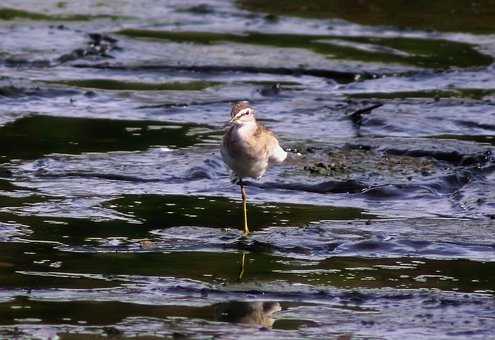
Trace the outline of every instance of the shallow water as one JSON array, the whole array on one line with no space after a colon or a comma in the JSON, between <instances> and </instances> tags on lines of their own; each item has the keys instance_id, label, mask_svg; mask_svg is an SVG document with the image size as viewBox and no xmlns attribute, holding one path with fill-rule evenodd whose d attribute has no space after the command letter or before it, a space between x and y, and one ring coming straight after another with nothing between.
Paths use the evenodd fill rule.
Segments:
<instances>
[{"instance_id":1,"label":"shallow water","mask_svg":"<svg viewBox=\"0 0 495 340\"><path fill-rule=\"evenodd\" d=\"M423 6L402 3L401 15L393 15L396 1L381 1L372 9L354 1L306 2L283 7L259 1L117 1L25 2L4 0L0 8L0 238L0 337L50 338L125 337L260 338L277 339L332 337L336 339L387 338L483 339L495 337L495 247L495 40L491 4L438 1L422 22L413 21ZM232 101L249 99L257 109L258 118L275 131L290 154L286 163L269 171L261 181L248 181L251 237L242 237L240 195L219 155L219 146ZM453 21L444 18L445 7L458 14Z\"/></svg>"}]
</instances>

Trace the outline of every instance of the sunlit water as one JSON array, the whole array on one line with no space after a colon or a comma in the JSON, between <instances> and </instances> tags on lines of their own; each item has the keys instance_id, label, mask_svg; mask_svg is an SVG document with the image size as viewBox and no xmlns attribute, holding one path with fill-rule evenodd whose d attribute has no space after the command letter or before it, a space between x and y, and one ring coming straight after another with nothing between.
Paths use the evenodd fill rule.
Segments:
<instances>
[{"instance_id":1,"label":"sunlit water","mask_svg":"<svg viewBox=\"0 0 495 340\"><path fill-rule=\"evenodd\" d=\"M490 338L495 336L495 166L493 153L495 142L495 40L491 6L439 1L420 24L403 15L389 16L394 4L375 8L375 15L367 17L352 0L327 15L312 6L334 6L315 1L285 7L278 2L178 1L62 1L24 2L4 0L0 8L0 326L0 337L65 338L148 336L215 338L412 338ZM240 196L219 156L219 146L232 101L249 99L257 110L257 117L276 132L291 155L284 165L271 169L261 181L248 182L251 237L242 237ZM460 13L453 21L444 20L442 5ZM417 13L422 9L412 5L400 13ZM371 112L352 114L375 105Z\"/></svg>"}]
</instances>

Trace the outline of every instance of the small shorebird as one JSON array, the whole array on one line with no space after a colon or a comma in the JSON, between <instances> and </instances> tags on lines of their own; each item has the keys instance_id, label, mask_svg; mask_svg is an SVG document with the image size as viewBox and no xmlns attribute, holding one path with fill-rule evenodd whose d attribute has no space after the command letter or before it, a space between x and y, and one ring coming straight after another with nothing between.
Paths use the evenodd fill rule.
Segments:
<instances>
[{"instance_id":1,"label":"small shorebird","mask_svg":"<svg viewBox=\"0 0 495 340\"><path fill-rule=\"evenodd\" d=\"M227 125L221 149L222 158L227 165L232 169L235 180L240 186L243 203L244 221L244 233L249 235L249 230L247 220L247 197L244 184L243 179L247 177L258 179L262 177L271 163L281 163L287 158L287 153L281 148L275 135L261 124L256 121L255 116L255 110L251 107L247 101L241 101L234 104L231 111L231 118Z\"/></svg>"}]
</instances>

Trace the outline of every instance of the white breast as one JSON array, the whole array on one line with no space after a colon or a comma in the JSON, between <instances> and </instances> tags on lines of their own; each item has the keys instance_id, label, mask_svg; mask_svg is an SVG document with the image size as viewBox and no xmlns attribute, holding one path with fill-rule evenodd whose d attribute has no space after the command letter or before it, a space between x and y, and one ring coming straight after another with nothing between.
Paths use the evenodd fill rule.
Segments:
<instances>
[{"instance_id":1,"label":"white breast","mask_svg":"<svg viewBox=\"0 0 495 340\"><path fill-rule=\"evenodd\" d=\"M221 150L222 157L224 161L233 171L236 175L242 178L252 177L257 179L264 175L268 167L268 159L260 158L262 159L255 159L249 158L243 154L237 154L235 158L230 156L229 152L223 146Z\"/></svg>"}]
</instances>

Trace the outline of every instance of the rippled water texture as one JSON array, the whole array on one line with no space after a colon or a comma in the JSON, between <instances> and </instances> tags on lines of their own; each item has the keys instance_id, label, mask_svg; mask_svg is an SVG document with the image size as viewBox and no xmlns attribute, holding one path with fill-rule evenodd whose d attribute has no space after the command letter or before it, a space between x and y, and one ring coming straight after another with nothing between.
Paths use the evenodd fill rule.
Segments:
<instances>
[{"instance_id":1,"label":"rippled water texture","mask_svg":"<svg viewBox=\"0 0 495 340\"><path fill-rule=\"evenodd\" d=\"M0 338L64 338L68 339L142 337L245 339L333 338L338 339L489 339L495 337L495 5L493 1L268 1L255 0L227 1L28 1L2 0L0 12ZM287 163L270 170L262 180L248 182L249 214L253 235L243 238L239 188L231 183L218 151L232 101L249 99L257 110L257 117L274 130L290 153Z\"/></svg>"}]
</instances>

